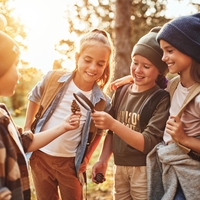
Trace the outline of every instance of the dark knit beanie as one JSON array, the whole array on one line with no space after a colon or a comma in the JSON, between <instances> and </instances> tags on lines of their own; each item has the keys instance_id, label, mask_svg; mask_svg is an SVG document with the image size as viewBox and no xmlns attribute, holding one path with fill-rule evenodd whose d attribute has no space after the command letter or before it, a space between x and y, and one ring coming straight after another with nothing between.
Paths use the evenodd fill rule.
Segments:
<instances>
[{"instance_id":1,"label":"dark knit beanie","mask_svg":"<svg viewBox=\"0 0 200 200\"><path fill-rule=\"evenodd\" d=\"M196 13L196 14L185 16L179 17L172 20L165 24L160 31L157 36L158 43L161 39L162 39L183 53L191 57L199 63L200 63L200 13Z\"/></svg>"},{"instance_id":2,"label":"dark knit beanie","mask_svg":"<svg viewBox=\"0 0 200 200\"><path fill-rule=\"evenodd\" d=\"M133 48L132 55L133 56L138 54L148 59L152 64L156 66L160 73L164 75L168 72L168 68L165 62L162 61L163 52L158 43L156 39L157 34L160 30L160 27L156 27L152 29L151 29L149 33L148 33L142 37L140 39Z\"/></svg>"},{"instance_id":3,"label":"dark knit beanie","mask_svg":"<svg viewBox=\"0 0 200 200\"><path fill-rule=\"evenodd\" d=\"M15 41L9 36L5 33L4 32L0 31L0 77L2 77L11 67L19 54L19 48Z\"/></svg>"}]
</instances>

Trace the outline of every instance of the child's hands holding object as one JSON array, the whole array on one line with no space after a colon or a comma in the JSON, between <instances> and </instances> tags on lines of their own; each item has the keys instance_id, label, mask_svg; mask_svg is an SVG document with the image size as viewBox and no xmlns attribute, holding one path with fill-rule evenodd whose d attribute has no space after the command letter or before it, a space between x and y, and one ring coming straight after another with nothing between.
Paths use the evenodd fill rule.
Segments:
<instances>
[{"instance_id":1,"label":"child's hands holding object","mask_svg":"<svg viewBox=\"0 0 200 200\"><path fill-rule=\"evenodd\" d=\"M170 116L170 117L166 124L166 132L171 135L173 139L177 142L182 143L182 139L184 141L187 137L187 136L184 131L183 124L178 116Z\"/></svg>"},{"instance_id":2,"label":"child's hands holding object","mask_svg":"<svg viewBox=\"0 0 200 200\"><path fill-rule=\"evenodd\" d=\"M66 130L66 131L73 130L79 127L81 114L79 105L77 104L75 100L74 99L71 105L71 108L72 114L67 116L64 120L64 126Z\"/></svg>"}]
</instances>

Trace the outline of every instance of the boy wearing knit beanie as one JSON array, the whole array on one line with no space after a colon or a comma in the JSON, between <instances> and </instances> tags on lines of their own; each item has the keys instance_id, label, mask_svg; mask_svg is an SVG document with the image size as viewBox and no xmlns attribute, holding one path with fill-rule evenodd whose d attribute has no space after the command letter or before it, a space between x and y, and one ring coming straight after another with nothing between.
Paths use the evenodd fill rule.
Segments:
<instances>
[{"instance_id":1,"label":"boy wearing knit beanie","mask_svg":"<svg viewBox=\"0 0 200 200\"><path fill-rule=\"evenodd\" d=\"M167 65L162 60L163 53L155 39L160 28L156 27L140 39L134 47L132 53L132 62L130 68L134 83L133 83L127 87L122 95L117 96L120 89L116 91L113 101L114 112L110 115L106 113L97 111L91 114L96 127L102 129L110 129L105 139L103 149L98 161L93 168L93 182L98 183L95 178L97 173L102 173L105 177L107 163L112 153L113 153L115 166L114 179L114 196L115 200L127 199L142 200L147 199L147 185L146 162L146 155L163 139L164 128L169 115L169 96L167 92L159 88L165 88L166 84L165 75L167 71ZM159 99L155 108L149 107L147 109L147 100L150 96L158 91L162 91L164 95ZM154 110L147 124L144 122L142 113L143 107L146 107L145 111L145 115L150 112L150 108ZM117 107L117 102L119 103Z\"/></svg>"},{"instance_id":2,"label":"boy wearing knit beanie","mask_svg":"<svg viewBox=\"0 0 200 200\"><path fill-rule=\"evenodd\" d=\"M164 142L157 145L149 154L147 158L148 174L149 185L148 196L148 200L183 200L187 199L191 200L195 200L199 199L200 195L200 128L200 73L200 13L186 16L178 17L164 25L158 34L157 39L163 51L163 56L162 60L168 65L169 72L173 74L180 74L176 77L168 82L167 90L171 93L171 101L170 116L167 122L163 138Z\"/></svg>"},{"instance_id":3,"label":"boy wearing knit beanie","mask_svg":"<svg viewBox=\"0 0 200 200\"><path fill-rule=\"evenodd\" d=\"M47 144L57 137L69 130L76 129L79 125L80 113L70 116L66 117L60 125L50 130L37 135L33 137L33 133L29 132L21 134L17 127L14 123L10 115L8 110L4 104L0 103L0 200L30 200L31 195L30 194L29 178L25 153L27 151L33 151ZM5 32L0 31L0 96L12 96L19 78L19 73L17 67L18 62L20 53L19 52L19 48L17 44L11 37L4 33Z\"/></svg>"}]
</instances>

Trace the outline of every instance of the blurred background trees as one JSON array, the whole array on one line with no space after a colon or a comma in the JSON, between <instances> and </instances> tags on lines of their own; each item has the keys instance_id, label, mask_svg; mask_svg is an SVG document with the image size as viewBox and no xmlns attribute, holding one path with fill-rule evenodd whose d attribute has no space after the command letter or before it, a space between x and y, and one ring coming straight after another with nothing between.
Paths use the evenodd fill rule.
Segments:
<instances>
[{"instance_id":1,"label":"blurred background trees","mask_svg":"<svg viewBox=\"0 0 200 200\"><path fill-rule=\"evenodd\" d=\"M169 20L171 19L166 16L166 7L169 0L76 0L72 1L65 1L70 3L66 6L64 15L66 23L68 24L68 36L59 40L55 45L55 50L60 55L48 69L56 69L67 66L65 64L67 60L73 60L76 42L77 37L86 32L94 28L104 29L109 32L113 41L115 49L115 54L114 59L115 65L115 69L113 69L113 75L112 80L122 77L130 73L131 53L133 47L140 37L147 33L153 26L161 26ZM1 101L5 102L10 105L10 109L17 115L24 114L27 102L27 95L36 83L42 78L43 74L42 70L30 65L29 60L22 57L19 67L22 76L16 90L16 94L10 98L5 98L1 97ZM26 51L29 47L28 47L26 38L28 33L26 24L23 24L19 17L14 15L15 9L15 0L0 0L0 14L3 14L7 20L7 25L4 31L13 37L20 45L22 51ZM195 13L200 10L200 5L193 0L188 0L188 5L192 5L195 9ZM48 59L48 57L44 57L41 59ZM180 3L184 1L179 0ZM55 29L54 31L60 31Z\"/></svg>"}]
</instances>

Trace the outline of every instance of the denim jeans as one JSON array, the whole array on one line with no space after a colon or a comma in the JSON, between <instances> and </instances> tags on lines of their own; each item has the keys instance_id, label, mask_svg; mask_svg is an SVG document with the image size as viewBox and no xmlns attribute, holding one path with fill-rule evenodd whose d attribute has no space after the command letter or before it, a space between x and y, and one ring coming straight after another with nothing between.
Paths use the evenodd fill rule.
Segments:
<instances>
[{"instance_id":1,"label":"denim jeans","mask_svg":"<svg viewBox=\"0 0 200 200\"><path fill-rule=\"evenodd\" d=\"M174 196L174 200L186 200L186 198L185 197L182 189L180 183L178 183L178 185L175 197Z\"/></svg>"}]
</instances>

